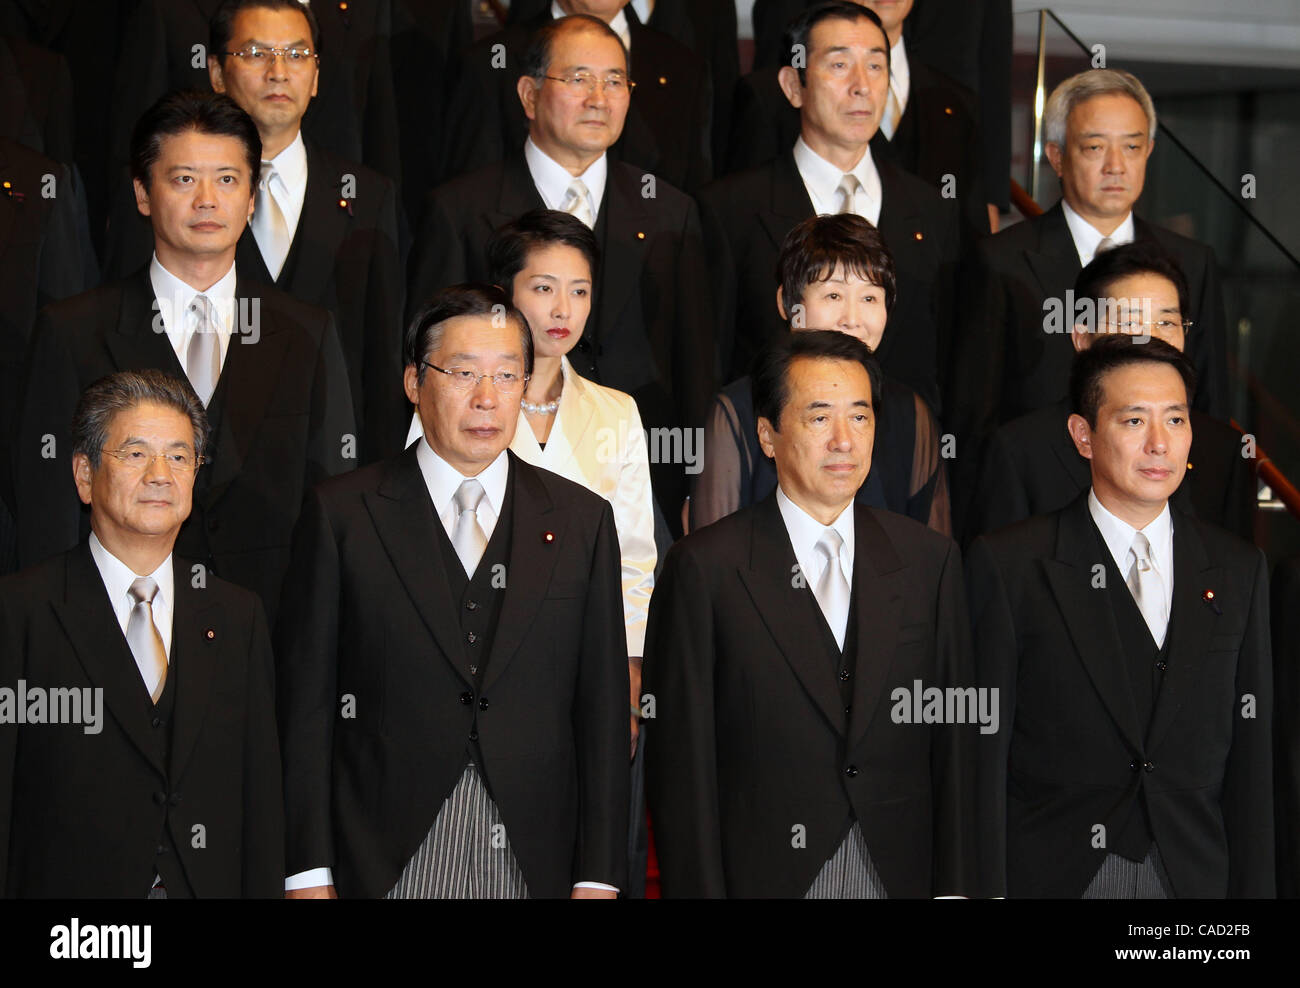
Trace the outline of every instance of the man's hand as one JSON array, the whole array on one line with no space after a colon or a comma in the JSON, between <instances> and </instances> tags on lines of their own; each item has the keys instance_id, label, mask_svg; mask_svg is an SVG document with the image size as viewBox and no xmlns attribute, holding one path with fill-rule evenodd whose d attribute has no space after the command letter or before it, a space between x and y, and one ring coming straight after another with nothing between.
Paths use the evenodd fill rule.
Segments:
<instances>
[{"instance_id":1,"label":"man's hand","mask_svg":"<svg viewBox=\"0 0 1300 988\"><path fill-rule=\"evenodd\" d=\"M1000 209L996 205L989 203L987 206L990 224L991 233L996 233L999 231Z\"/></svg>"},{"instance_id":2,"label":"man's hand","mask_svg":"<svg viewBox=\"0 0 1300 988\"><path fill-rule=\"evenodd\" d=\"M617 892L596 888L584 887L575 887L571 893L571 899L617 899Z\"/></svg>"},{"instance_id":3,"label":"man's hand","mask_svg":"<svg viewBox=\"0 0 1300 988\"><path fill-rule=\"evenodd\" d=\"M629 670L631 705L630 729L631 739L631 747L630 760L635 758L639 737L639 716L640 704L642 656L628 658Z\"/></svg>"},{"instance_id":4,"label":"man's hand","mask_svg":"<svg viewBox=\"0 0 1300 988\"><path fill-rule=\"evenodd\" d=\"M285 895L285 899L338 899L337 893L333 885L327 886L317 886L287 891Z\"/></svg>"}]
</instances>

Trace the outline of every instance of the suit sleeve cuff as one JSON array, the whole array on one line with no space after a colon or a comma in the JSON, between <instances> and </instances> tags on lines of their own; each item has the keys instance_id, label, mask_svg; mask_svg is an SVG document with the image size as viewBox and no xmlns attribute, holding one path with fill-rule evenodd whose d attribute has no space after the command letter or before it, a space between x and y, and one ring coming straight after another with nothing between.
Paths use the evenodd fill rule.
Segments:
<instances>
[{"instance_id":1,"label":"suit sleeve cuff","mask_svg":"<svg viewBox=\"0 0 1300 988\"><path fill-rule=\"evenodd\" d=\"M574 884L573 888L590 888L619 893L619 889L611 885L595 882L579 882Z\"/></svg>"}]
</instances>

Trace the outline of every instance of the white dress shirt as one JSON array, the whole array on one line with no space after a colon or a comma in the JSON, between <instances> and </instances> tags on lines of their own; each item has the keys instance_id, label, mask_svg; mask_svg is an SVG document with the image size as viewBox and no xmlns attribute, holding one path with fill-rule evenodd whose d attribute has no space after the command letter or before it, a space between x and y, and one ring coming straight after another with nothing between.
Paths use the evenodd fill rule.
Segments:
<instances>
[{"instance_id":1,"label":"white dress shirt","mask_svg":"<svg viewBox=\"0 0 1300 988\"><path fill-rule=\"evenodd\" d=\"M855 546L854 533L854 513L852 500L829 526L824 525L790 500L778 483L777 503L801 571L810 590L820 581L826 563L816 547L827 528L833 528L843 539L839 554L839 563L851 591L853 583L853 567Z\"/></svg>"},{"instance_id":2,"label":"white dress shirt","mask_svg":"<svg viewBox=\"0 0 1300 988\"><path fill-rule=\"evenodd\" d=\"M1151 545L1150 559L1159 574L1165 597L1165 615L1172 615L1174 573L1172 516L1167 501L1162 512L1142 530ZM1123 579L1127 580L1131 565L1129 554L1137 531L1105 508L1090 488L1088 500L1089 511Z\"/></svg>"},{"instance_id":3,"label":"white dress shirt","mask_svg":"<svg viewBox=\"0 0 1300 988\"><path fill-rule=\"evenodd\" d=\"M1095 257L1098 246L1105 236L1075 211L1062 198L1061 203L1068 228L1082 266L1089 264ZM1131 210L1121 224L1109 236L1116 246L1132 243L1135 238L1135 225Z\"/></svg>"},{"instance_id":4,"label":"white dress shirt","mask_svg":"<svg viewBox=\"0 0 1300 988\"><path fill-rule=\"evenodd\" d=\"M308 176L308 162L302 133L300 129L293 141L274 158L269 160L284 183L284 190L274 190L275 198L285 219L291 242L296 234L304 203Z\"/></svg>"},{"instance_id":5,"label":"white dress shirt","mask_svg":"<svg viewBox=\"0 0 1300 988\"><path fill-rule=\"evenodd\" d=\"M212 302L217 314L222 369L225 363L236 319L236 273L234 263L225 275L205 291L200 292L164 268L154 253L149 271L155 298L167 337L182 368L186 368L186 360L189 342L199 325L199 316L190 310L190 305L198 295L203 294Z\"/></svg>"},{"instance_id":6,"label":"white dress shirt","mask_svg":"<svg viewBox=\"0 0 1300 988\"><path fill-rule=\"evenodd\" d=\"M434 452L422 435L416 451L417 462L437 515L448 535L452 537L458 516L454 499L461 482L468 479ZM482 485L485 493L476 510L476 516L486 538L490 541L504 503L509 474L508 453L504 450L476 478ZM290 876L285 881L285 891L312 887L333 885L332 868L316 868ZM574 887L592 887L617 892L617 888L599 883L579 882Z\"/></svg>"},{"instance_id":7,"label":"white dress shirt","mask_svg":"<svg viewBox=\"0 0 1300 988\"><path fill-rule=\"evenodd\" d=\"M629 52L631 47L631 37L627 19L624 9L620 9L609 23L609 27L618 35ZM640 24L646 24L650 15L652 8L651 0L633 0L632 5L636 11ZM559 19L567 16L558 2L552 1L551 8L552 19Z\"/></svg>"},{"instance_id":8,"label":"white dress shirt","mask_svg":"<svg viewBox=\"0 0 1300 988\"><path fill-rule=\"evenodd\" d=\"M573 370L566 356L560 359L564 386L544 450L527 420L522 414L510 448L522 460L583 485L611 502L620 548L623 599L629 656L643 656L649 603L653 588L657 555L654 537L654 512L645 435L635 401L628 394L591 382Z\"/></svg>"},{"instance_id":9,"label":"white dress shirt","mask_svg":"<svg viewBox=\"0 0 1300 988\"><path fill-rule=\"evenodd\" d=\"M140 576L149 576L156 584L159 590L152 603L153 619L163 643L169 662L172 636L174 605L174 580L171 553L152 574L137 574L104 547L96 535L92 533L89 538L90 552L103 581L115 616L124 636L135 604L129 593L131 585Z\"/></svg>"},{"instance_id":10,"label":"white dress shirt","mask_svg":"<svg viewBox=\"0 0 1300 988\"><path fill-rule=\"evenodd\" d=\"M815 211L819 215L840 213L841 197L838 189L845 173L812 150L800 136L794 145L794 157L797 169L807 190ZM862 157L850 172L859 179L861 190L854 196L857 207L853 211L874 225L878 225L883 199L882 185L868 146Z\"/></svg>"},{"instance_id":11,"label":"white dress shirt","mask_svg":"<svg viewBox=\"0 0 1300 988\"><path fill-rule=\"evenodd\" d=\"M527 166L534 184L547 209L562 210L568 195L569 187L575 176L535 145L529 136L525 143L524 153ZM598 217L605 189L607 172L607 156L603 154L578 177L588 189L588 200L593 218Z\"/></svg>"},{"instance_id":12,"label":"white dress shirt","mask_svg":"<svg viewBox=\"0 0 1300 988\"><path fill-rule=\"evenodd\" d=\"M897 130L897 126L905 112L910 92L910 69L902 36L890 49L890 76L886 99L886 112L881 113L881 129L884 133L885 137L892 140ZM897 116L890 120L888 112L888 100L891 93L897 104Z\"/></svg>"}]
</instances>

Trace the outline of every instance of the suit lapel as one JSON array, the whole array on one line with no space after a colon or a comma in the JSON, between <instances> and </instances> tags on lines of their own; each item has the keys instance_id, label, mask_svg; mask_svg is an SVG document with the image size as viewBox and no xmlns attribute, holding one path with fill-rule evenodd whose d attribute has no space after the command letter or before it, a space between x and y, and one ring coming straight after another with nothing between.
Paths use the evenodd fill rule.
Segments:
<instances>
[{"instance_id":1,"label":"suit lapel","mask_svg":"<svg viewBox=\"0 0 1300 988\"><path fill-rule=\"evenodd\" d=\"M913 261L913 253L925 232L923 218L916 202L905 187L900 169L888 161L877 161L877 170L881 181L882 199L878 228L886 244L890 249L900 274L923 270L924 266ZM896 320L888 320L880 345L876 352L878 359L885 362L901 335L910 329L906 326L899 326Z\"/></svg>"},{"instance_id":2,"label":"suit lapel","mask_svg":"<svg viewBox=\"0 0 1300 988\"><path fill-rule=\"evenodd\" d=\"M1164 675L1149 731L1148 750L1153 750L1173 723L1185 697L1194 691L1205 671L1208 649L1218 617L1203 596L1206 590L1223 590L1223 569L1211 563L1190 517L1174 510L1174 588L1167 643L1168 668Z\"/></svg>"},{"instance_id":3,"label":"suit lapel","mask_svg":"<svg viewBox=\"0 0 1300 988\"><path fill-rule=\"evenodd\" d=\"M1091 477L1088 461L1081 457L1069 436L1066 425L1070 414L1068 401L1058 401L1054 407L1059 413L1053 420L1057 426L1051 437L1050 447L1075 489L1083 490L1090 487Z\"/></svg>"},{"instance_id":4,"label":"suit lapel","mask_svg":"<svg viewBox=\"0 0 1300 988\"><path fill-rule=\"evenodd\" d=\"M758 213L759 220L768 234L773 246L779 249L790 229L796 224L814 214L814 208L794 160L793 147L775 158L771 167L771 197L766 209Z\"/></svg>"},{"instance_id":5,"label":"suit lapel","mask_svg":"<svg viewBox=\"0 0 1300 988\"><path fill-rule=\"evenodd\" d=\"M833 669L825 653L813 644L823 640L822 630L818 625L820 612L807 579L795 580L796 557L774 493L763 500L753 518L749 567L740 567L739 573L769 634L806 691L831 725L841 735L845 733L845 715Z\"/></svg>"},{"instance_id":6,"label":"suit lapel","mask_svg":"<svg viewBox=\"0 0 1300 988\"><path fill-rule=\"evenodd\" d=\"M1097 538L1090 519L1086 492L1059 513L1055 558L1044 563L1050 585L1070 638L1105 706L1133 751L1143 751L1143 736L1125 665L1125 653L1106 591L1093 587L1093 566L1104 563L1107 549Z\"/></svg>"},{"instance_id":7,"label":"suit lapel","mask_svg":"<svg viewBox=\"0 0 1300 988\"><path fill-rule=\"evenodd\" d=\"M854 598L856 609L857 657L847 750L852 752L865 736L874 713L887 709L882 703L900 630L901 609L897 582L887 576L904 568L904 564L870 509L855 504Z\"/></svg>"},{"instance_id":8,"label":"suit lapel","mask_svg":"<svg viewBox=\"0 0 1300 988\"><path fill-rule=\"evenodd\" d=\"M483 692L487 692L499 677L528 636L534 620L541 609L559 553L566 551L565 515L557 511L535 468L508 452L511 474L509 482L514 485L511 524L511 545L505 594L484 677Z\"/></svg>"},{"instance_id":9,"label":"suit lapel","mask_svg":"<svg viewBox=\"0 0 1300 988\"><path fill-rule=\"evenodd\" d=\"M437 550L438 536L435 526L440 525L417 461L415 444L394 460L376 492L364 494L364 501L377 533L410 599L443 655L460 677L470 684L463 663L455 660L463 652L455 608L447 605L454 598L443 565L443 554Z\"/></svg>"},{"instance_id":10,"label":"suit lapel","mask_svg":"<svg viewBox=\"0 0 1300 988\"><path fill-rule=\"evenodd\" d=\"M584 438L595 419L595 405L588 392L588 385L581 376L568 365L565 357L565 389L568 393L568 398L562 402L558 420L553 428L547 444L547 452L557 447L548 459L557 471L576 456L576 451L584 446Z\"/></svg>"},{"instance_id":11,"label":"suit lapel","mask_svg":"<svg viewBox=\"0 0 1300 988\"><path fill-rule=\"evenodd\" d=\"M502 167L500 188L494 210L489 210L486 217L489 234L504 224L531 210L546 207L532 180L522 149L504 159Z\"/></svg>"},{"instance_id":12,"label":"suit lapel","mask_svg":"<svg viewBox=\"0 0 1300 988\"><path fill-rule=\"evenodd\" d=\"M634 172L613 161L608 161L606 186L595 231L602 244L602 262L600 268L600 318L594 321L595 338L592 344L598 344L601 336L614 332L618 318L637 289L649 243L648 233L653 227L647 203L653 201L642 198L642 187L636 179Z\"/></svg>"},{"instance_id":13,"label":"suit lapel","mask_svg":"<svg viewBox=\"0 0 1300 988\"><path fill-rule=\"evenodd\" d=\"M174 781L181 780L204 723L212 692L212 683L229 628L218 606L204 590L193 587L189 565L173 556L173 575L175 599L172 634L171 664L178 674L173 725L171 776Z\"/></svg>"},{"instance_id":14,"label":"suit lapel","mask_svg":"<svg viewBox=\"0 0 1300 988\"><path fill-rule=\"evenodd\" d=\"M116 370L131 370L151 367L165 370L184 379L186 375L164 330L161 313L157 307L147 266L123 284L117 324L106 334L106 344L112 356Z\"/></svg>"},{"instance_id":15,"label":"suit lapel","mask_svg":"<svg viewBox=\"0 0 1300 988\"><path fill-rule=\"evenodd\" d=\"M337 167L313 142L305 141L308 169L308 174L302 211L286 262L275 284L283 290L308 302L319 297L333 274L337 251L348 235L351 205L342 206L341 176Z\"/></svg>"},{"instance_id":16,"label":"suit lapel","mask_svg":"<svg viewBox=\"0 0 1300 988\"><path fill-rule=\"evenodd\" d=\"M1025 260L1036 277L1043 298L1059 297L1066 287L1072 287L1081 269L1078 253L1068 229L1061 203L1044 213L1038 225L1039 245L1037 250L1025 249Z\"/></svg>"},{"instance_id":17,"label":"suit lapel","mask_svg":"<svg viewBox=\"0 0 1300 988\"><path fill-rule=\"evenodd\" d=\"M51 605L70 642L79 661L94 687L102 688L105 705L142 756L161 774L166 774L155 739L151 736L152 704L137 665L121 630L87 543L68 554L65 597Z\"/></svg>"}]
</instances>

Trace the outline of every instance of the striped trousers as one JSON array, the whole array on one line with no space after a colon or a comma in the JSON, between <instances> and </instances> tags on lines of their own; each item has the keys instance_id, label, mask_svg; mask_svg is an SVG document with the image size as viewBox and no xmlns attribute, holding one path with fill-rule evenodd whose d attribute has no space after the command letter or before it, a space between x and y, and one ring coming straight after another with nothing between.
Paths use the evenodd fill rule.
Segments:
<instances>
[{"instance_id":1,"label":"striped trousers","mask_svg":"<svg viewBox=\"0 0 1300 988\"><path fill-rule=\"evenodd\" d=\"M879 899L888 898L885 888L870 857L859 822L854 821L852 828L835 853L828 859L804 896L807 899L839 899L858 898Z\"/></svg>"},{"instance_id":2,"label":"striped trousers","mask_svg":"<svg viewBox=\"0 0 1300 988\"><path fill-rule=\"evenodd\" d=\"M1110 852L1082 896L1083 899L1166 899L1172 897L1171 886L1156 845L1152 844L1143 861L1139 863Z\"/></svg>"},{"instance_id":3,"label":"striped trousers","mask_svg":"<svg viewBox=\"0 0 1300 988\"><path fill-rule=\"evenodd\" d=\"M470 760L457 784L440 809L425 839L405 867L395 886L385 897L391 899L429 898L480 898L503 899L528 897L526 882L509 844L499 812L491 798L474 763Z\"/></svg>"}]
</instances>

